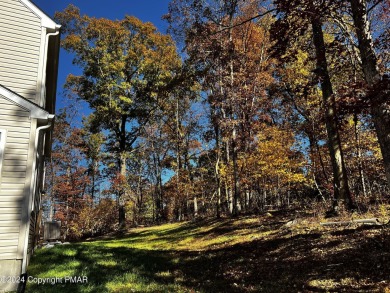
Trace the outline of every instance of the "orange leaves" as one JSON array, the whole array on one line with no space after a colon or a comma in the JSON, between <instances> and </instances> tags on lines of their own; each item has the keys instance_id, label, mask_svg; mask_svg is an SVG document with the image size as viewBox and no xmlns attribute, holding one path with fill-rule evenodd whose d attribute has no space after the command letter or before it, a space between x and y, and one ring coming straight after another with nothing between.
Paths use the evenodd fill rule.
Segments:
<instances>
[{"instance_id":1,"label":"orange leaves","mask_svg":"<svg viewBox=\"0 0 390 293\"><path fill-rule=\"evenodd\" d=\"M72 50L73 51L77 51L79 47L80 48L82 44L82 40L80 36L71 34L73 35L71 35L67 36L62 42L62 46L66 49Z\"/></svg>"},{"instance_id":2,"label":"orange leaves","mask_svg":"<svg viewBox=\"0 0 390 293\"><path fill-rule=\"evenodd\" d=\"M118 194L122 194L124 193L128 186L127 180L125 176L119 173L117 173L115 177L111 180L111 188L114 193Z\"/></svg>"},{"instance_id":3,"label":"orange leaves","mask_svg":"<svg viewBox=\"0 0 390 293\"><path fill-rule=\"evenodd\" d=\"M196 140L190 140L188 144L189 149L195 150L196 149L201 149L202 147L202 143L200 141Z\"/></svg>"}]
</instances>

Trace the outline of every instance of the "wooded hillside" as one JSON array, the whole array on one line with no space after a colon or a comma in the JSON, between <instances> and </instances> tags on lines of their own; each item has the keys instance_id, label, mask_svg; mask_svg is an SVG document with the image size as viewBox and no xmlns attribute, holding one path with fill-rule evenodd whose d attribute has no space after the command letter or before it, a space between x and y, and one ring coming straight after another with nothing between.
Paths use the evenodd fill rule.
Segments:
<instances>
[{"instance_id":1,"label":"wooded hillside","mask_svg":"<svg viewBox=\"0 0 390 293\"><path fill-rule=\"evenodd\" d=\"M48 163L47 204L51 217L62 221L66 237L72 239L99 234L131 226L203 218L228 216L294 208L311 207L328 216L338 216L341 210L361 212L376 210L388 203L390 190L389 17L390 2L357 0L343 1L308 0L292 1L229 0L221 1L172 0L165 18L169 24L169 34L162 34L150 23L145 23L133 16L125 16L121 21L85 16L74 5L56 14L56 20L63 25L62 47L74 55L74 62L82 71L81 75L69 74L65 88L65 95L71 106L61 110L55 125L53 159ZM82 102L89 106L88 115L79 123L78 105Z\"/></svg>"}]
</instances>

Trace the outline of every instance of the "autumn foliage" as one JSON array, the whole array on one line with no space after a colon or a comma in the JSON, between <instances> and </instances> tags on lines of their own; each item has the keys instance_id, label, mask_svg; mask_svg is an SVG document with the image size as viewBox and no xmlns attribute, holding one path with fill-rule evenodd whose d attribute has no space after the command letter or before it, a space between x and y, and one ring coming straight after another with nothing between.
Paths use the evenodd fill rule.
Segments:
<instances>
[{"instance_id":1,"label":"autumn foliage","mask_svg":"<svg viewBox=\"0 0 390 293\"><path fill-rule=\"evenodd\" d=\"M388 1L284 1L220 1L172 0L165 18L169 24L169 35L162 34L150 23L144 23L131 15L116 21L85 16L73 5L56 16L64 26L62 47L74 55L74 63L82 69L82 75L68 75L65 92L68 97L86 102L92 113L78 129L68 121L69 115L58 120L52 161L50 165L50 193L57 207L56 216L66 224L69 237L80 237L127 226L214 216L235 215L302 205L309 201L321 203L325 209L332 207L336 213L340 203L345 201L350 209L362 209L371 203L378 203L389 191L386 181L387 156L386 149L388 129L386 111L388 100ZM362 32L362 11L370 15L379 30L374 34L370 31ZM375 54L374 67L367 54ZM364 11L359 2L367 6ZM376 80L369 79L371 72Z\"/></svg>"}]
</instances>

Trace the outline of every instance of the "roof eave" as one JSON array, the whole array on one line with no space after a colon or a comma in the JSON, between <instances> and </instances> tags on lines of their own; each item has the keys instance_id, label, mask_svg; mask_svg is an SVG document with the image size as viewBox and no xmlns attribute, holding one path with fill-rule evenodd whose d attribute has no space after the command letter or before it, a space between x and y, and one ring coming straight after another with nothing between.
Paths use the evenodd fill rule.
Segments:
<instances>
[{"instance_id":1,"label":"roof eave","mask_svg":"<svg viewBox=\"0 0 390 293\"><path fill-rule=\"evenodd\" d=\"M1 95L10 101L16 104L22 108L30 112L30 117L33 118L43 121L47 121L47 122L53 119L54 119L54 115L49 113L44 109L40 107L28 100L7 88L1 85L0 86L0 95Z\"/></svg>"},{"instance_id":2,"label":"roof eave","mask_svg":"<svg viewBox=\"0 0 390 293\"><path fill-rule=\"evenodd\" d=\"M41 23L42 27L46 27L46 28L58 31L61 27L62 26L56 23L46 14L32 2L28 0L19 0L36 15L41 19Z\"/></svg>"}]
</instances>

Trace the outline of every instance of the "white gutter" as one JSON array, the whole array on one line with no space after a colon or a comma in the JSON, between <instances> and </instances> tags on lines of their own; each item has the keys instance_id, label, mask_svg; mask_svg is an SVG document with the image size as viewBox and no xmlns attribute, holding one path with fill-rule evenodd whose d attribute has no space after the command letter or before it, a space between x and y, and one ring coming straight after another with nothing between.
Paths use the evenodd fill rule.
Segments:
<instances>
[{"instance_id":1,"label":"white gutter","mask_svg":"<svg viewBox=\"0 0 390 293\"><path fill-rule=\"evenodd\" d=\"M58 26L57 28L56 26L57 31L53 33L50 33L46 34L45 44L44 55L44 60L42 78L41 88L40 103L40 107L41 105L44 109L45 105L42 103L45 101L46 93L46 71L48 55L46 54L48 53L49 37L59 35L59 28L62 26Z\"/></svg>"},{"instance_id":2,"label":"white gutter","mask_svg":"<svg viewBox=\"0 0 390 293\"><path fill-rule=\"evenodd\" d=\"M34 159L32 169L32 191L30 195L29 203L28 208L28 218L25 235L25 240L23 254L22 272L21 273L22 275L26 273L27 269L28 244L29 238L30 219L32 210L34 206L34 199L36 188L36 165L38 156L38 152L39 136L41 131L44 130L49 129L52 125L52 120L54 116L55 115L50 115L49 122L48 120L48 125L45 125L37 128L36 131L35 143L34 152L36 153L36 157Z\"/></svg>"}]
</instances>

